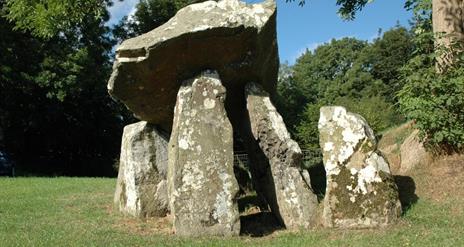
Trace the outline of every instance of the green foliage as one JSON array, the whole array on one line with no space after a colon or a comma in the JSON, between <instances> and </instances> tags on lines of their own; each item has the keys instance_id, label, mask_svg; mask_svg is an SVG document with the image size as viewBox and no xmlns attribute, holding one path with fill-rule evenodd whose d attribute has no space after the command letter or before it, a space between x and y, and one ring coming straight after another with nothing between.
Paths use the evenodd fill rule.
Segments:
<instances>
[{"instance_id":1,"label":"green foliage","mask_svg":"<svg viewBox=\"0 0 464 247\"><path fill-rule=\"evenodd\" d=\"M457 50L462 52L456 54L454 65L443 73L437 73L436 57L445 52L450 52L448 47L437 47L434 43L435 37L432 30L431 9L431 0L418 0L416 1L410 1L409 6L414 10L415 18L414 28L415 36L414 40L415 46L415 50L414 55L402 69L401 73L404 86L398 94L401 111L410 119L416 121L416 126L420 131L420 135L429 148L448 151L455 150L462 150L464 146L464 56L461 49Z\"/></svg>"},{"instance_id":2,"label":"green foliage","mask_svg":"<svg viewBox=\"0 0 464 247\"><path fill-rule=\"evenodd\" d=\"M352 20L355 18L356 12L361 10L366 4L372 1L373 0L337 0L336 3L340 7L338 11L339 14L343 19L348 20ZM306 0L298 0L298 5L303 6L306 2ZM286 2L293 2L296 0L286 0Z\"/></svg>"},{"instance_id":3,"label":"green foliage","mask_svg":"<svg viewBox=\"0 0 464 247\"><path fill-rule=\"evenodd\" d=\"M277 88L277 94L274 99L274 103L282 116L284 120L287 127L292 135L296 135L296 127L300 120L300 116L301 112L303 112L308 100L302 92L302 88L297 85L295 80L293 77L293 69L287 64L282 64L280 67Z\"/></svg>"},{"instance_id":4,"label":"green foliage","mask_svg":"<svg viewBox=\"0 0 464 247\"><path fill-rule=\"evenodd\" d=\"M359 99L355 99L344 97L339 98L335 100L334 105L338 105L346 107L348 111L359 114L365 118L371 128L377 133L387 128L399 123L403 121L403 117L399 115L392 104L386 101L384 97L380 96L374 96L370 97L363 97Z\"/></svg>"},{"instance_id":5,"label":"green foliage","mask_svg":"<svg viewBox=\"0 0 464 247\"><path fill-rule=\"evenodd\" d=\"M367 48L363 52L362 58L360 62L362 66L369 69L368 71L372 76L383 84L383 88L372 94L378 94L383 95L388 102L395 103L396 101L395 93L402 88L403 84L400 78L400 68L407 63L413 54L414 49L413 34L405 28L400 26L398 26L393 29L389 30L383 34L381 38L378 38Z\"/></svg>"},{"instance_id":6,"label":"green foliage","mask_svg":"<svg viewBox=\"0 0 464 247\"><path fill-rule=\"evenodd\" d=\"M461 150L464 146L464 63L457 65L457 68L451 70L444 74L437 74L434 66L426 66L420 61L422 57L417 57L410 62L404 70L406 84L399 94L401 109L408 118L416 120L416 126L420 131L420 135L427 143L431 147L447 150Z\"/></svg>"},{"instance_id":7,"label":"green foliage","mask_svg":"<svg viewBox=\"0 0 464 247\"><path fill-rule=\"evenodd\" d=\"M6 3L4 6L7 12L6 18L15 23L15 30L29 31L35 36L43 38L51 38L84 22L88 15L97 20L104 16L107 18L106 6L112 2L108 0L87 0L83 1L67 0L4 0Z\"/></svg>"},{"instance_id":8,"label":"green foliage","mask_svg":"<svg viewBox=\"0 0 464 247\"><path fill-rule=\"evenodd\" d=\"M348 73L359 56L361 50L367 46L367 42L357 40L353 38L344 38L340 40L333 40L329 43L319 46L314 52L308 51L298 59L294 67L294 78L308 100L313 103L317 101L332 102L336 97L362 93L355 87L364 83L366 78L364 76L356 77L353 73L347 77ZM370 82L370 78L367 78L368 82Z\"/></svg>"},{"instance_id":9,"label":"green foliage","mask_svg":"<svg viewBox=\"0 0 464 247\"><path fill-rule=\"evenodd\" d=\"M319 107L326 105L344 105L348 110L359 114L366 118L371 127L377 132L403 121L403 117L398 114L396 92L402 88L404 81L400 79L400 69L411 58L414 45L411 32L400 26L386 32L372 43L358 40L354 38L345 38L321 45L313 51L308 51L299 58L293 67L281 66L276 104L292 134L304 149L308 149L313 157L308 166L313 166L321 163L321 152L319 146L317 123L319 116Z\"/></svg>"},{"instance_id":10,"label":"green foliage","mask_svg":"<svg viewBox=\"0 0 464 247\"><path fill-rule=\"evenodd\" d=\"M322 152L319 145L319 133L318 129L319 111L320 107L325 106L321 103L317 104L308 104L305 109L301 116L301 120L297 128L297 132L296 136L302 148L308 150L310 154L310 159L307 164L304 164L306 168L322 164Z\"/></svg>"},{"instance_id":11,"label":"green foliage","mask_svg":"<svg viewBox=\"0 0 464 247\"><path fill-rule=\"evenodd\" d=\"M111 71L111 51L114 41L109 38L109 29L104 26L107 14L104 8L99 19L92 10L76 14L82 16L81 20L68 27L60 26L59 34L43 38L35 35L43 31L41 26L34 26L22 31L21 22L12 22L0 16L0 69L0 127L5 133L5 148L12 153L20 168L36 174L58 174L98 176L113 175L112 160L118 155L120 139L124 123L129 118L127 113L109 97L106 91L106 83ZM41 4L49 4L48 1L40 1ZM20 15L32 15L35 13L23 13ZM1 11L8 11L7 7ZM56 4L53 0L50 4Z\"/></svg>"}]
</instances>

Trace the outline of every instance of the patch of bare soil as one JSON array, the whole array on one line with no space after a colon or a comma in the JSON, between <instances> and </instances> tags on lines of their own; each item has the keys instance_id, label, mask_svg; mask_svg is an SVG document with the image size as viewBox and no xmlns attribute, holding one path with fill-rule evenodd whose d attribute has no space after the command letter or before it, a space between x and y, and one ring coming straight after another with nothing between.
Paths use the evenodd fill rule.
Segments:
<instances>
[{"instance_id":1,"label":"patch of bare soil","mask_svg":"<svg viewBox=\"0 0 464 247\"><path fill-rule=\"evenodd\" d=\"M439 202L444 201L450 197L460 199L464 199L464 154L455 154L453 155L436 157L434 161L428 164L421 165L411 172L411 177L413 177L417 184L417 195L421 198L427 198Z\"/></svg>"},{"instance_id":2,"label":"patch of bare soil","mask_svg":"<svg viewBox=\"0 0 464 247\"><path fill-rule=\"evenodd\" d=\"M166 235L172 234L172 227L171 220L170 216L159 218L155 218L139 219L135 218L123 217L119 220L115 226L118 229L137 235L145 236L157 234Z\"/></svg>"}]
</instances>

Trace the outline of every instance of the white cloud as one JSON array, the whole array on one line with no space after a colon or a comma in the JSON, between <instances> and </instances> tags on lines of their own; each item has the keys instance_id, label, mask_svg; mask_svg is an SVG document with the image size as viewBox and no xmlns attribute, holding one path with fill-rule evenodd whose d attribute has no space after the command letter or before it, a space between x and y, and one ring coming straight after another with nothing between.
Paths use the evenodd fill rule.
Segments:
<instances>
[{"instance_id":1,"label":"white cloud","mask_svg":"<svg viewBox=\"0 0 464 247\"><path fill-rule=\"evenodd\" d=\"M294 64L299 57L303 55L308 51L314 51L316 48L325 43L326 42L312 42L314 43L310 43L299 49L297 51L290 59L292 59L288 62L291 64Z\"/></svg>"}]
</instances>

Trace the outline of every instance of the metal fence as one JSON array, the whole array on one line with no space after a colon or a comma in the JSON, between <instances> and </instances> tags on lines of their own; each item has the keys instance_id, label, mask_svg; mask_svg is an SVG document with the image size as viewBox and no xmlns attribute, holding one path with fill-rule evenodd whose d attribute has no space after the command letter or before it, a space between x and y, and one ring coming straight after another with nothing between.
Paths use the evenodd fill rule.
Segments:
<instances>
[{"instance_id":1,"label":"metal fence","mask_svg":"<svg viewBox=\"0 0 464 247\"><path fill-rule=\"evenodd\" d=\"M249 164L249 159L248 154L244 151L235 151L234 158L234 166L244 166L242 165L248 166ZM311 164L306 164L314 160L315 156L310 150L302 150L303 157L303 161L307 167L308 166Z\"/></svg>"}]
</instances>

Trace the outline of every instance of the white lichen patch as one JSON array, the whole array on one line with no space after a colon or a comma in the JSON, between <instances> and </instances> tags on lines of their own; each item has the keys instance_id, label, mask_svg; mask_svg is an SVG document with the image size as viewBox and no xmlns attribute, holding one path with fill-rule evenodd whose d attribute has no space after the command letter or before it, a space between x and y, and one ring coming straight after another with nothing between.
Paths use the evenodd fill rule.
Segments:
<instances>
[{"instance_id":1,"label":"white lichen patch","mask_svg":"<svg viewBox=\"0 0 464 247\"><path fill-rule=\"evenodd\" d=\"M366 160L366 164L367 164L376 168L376 170L386 172L384 173L390 174L390 169L388 164L383 157L374 152L372 152L368 157Z\"/></svg>"},{"instance_id":2,"label":"white lichen patch","mask_svg":"<svg viewBox=\"0 0 464 247\"><path fill-rule=\"evenodd\" d=\"M221 224L223 220L232 218L234 213L233 206L233 202L232 204L233 199L232 197L233 193L232 188L234 187L232 182L234 178L232 178L227 172L223 172L219 174L220 181L222 182L222 190L217 194L215 202L214 209L213 217L219 221Z\"/></svg>"},{"instance_id":3,"label":"white lichen patch","mask_svg":"<svg viewBox=\"0 0 464 247\"><path fill-rule=\"evenodd\" d=\"M361 193L365 195L369 192L369 185L375 182L378 183L382 182L382 180L378 174L377 170L373 166L369 165L359 171L357 179L358 184L354 190L356 192Z\"/></svg>"},{"instance_id":4,"label":"white lichen patch","mask_svg":"<svg viewBox=\"0 0 464 247\"><path fill-rule=\"evenodd\" d=\"M206 181L206 179L203 172L198 166L194 165L188 165L192 163L189 160L186 165L184 167L182 181L182 186L177 190L184 192L194 190L198 190L202 189L203 185Z\"/></svg>"},{"instance_id":5,"label":"white lichen patch","mask_svg":"<svg viewBox=\"0 0 464 247\"><path fill-rule=\"evenodd\" d=\"M334 144L332 142L328 142L324 144L324 146L323 150L326 152L332 151L334 148Z\"/></svg>"},{"instance_id":6,"label":"white lichen patch","mask_svg":"<svg viewBox=\"0 0 464 247\"><path fill-rule=\"evenodd\" d=\"M350 196L350 200L353 204L354 203L356 202L356 197L353 195L354 196Z\"/></svg>"},{"instance_id":7,"label":"white lichen patch","mask_svg":"<svg viewBox=\"0 0 464 247\"><path fill-rule=\"evenodd\" d=\"M354 168L351 168L350 171L351 175L356 175L358 172L358 170Z\"/></svg>"},{"instance_id":8,"label":"white lichen patch","mask_svg":"<svg viewBox=\"0 0 464 247\"><path fill-rule=\"evenodd\" d=\"M212 109L214 108L216 104L215 100L209 98L205 98L207 99L204 99L203 104L205 109Z\"/></svg>"},{"instance_id":9,"label":"white lichen patch","mask_svg":"<svg viewBox=\"0 0 464 247\"><path fill-rule=\"evenodd\" d=\"M180 139L179 142L179 147L182 149L187 150L189 148L188 141L185 139Z\"/></svg>"},{"instance_id":10,"label":"white lichen patch","mask_svg":"<svg viewBox=\"0 0 464 247\"><path fill-rule=\"evenodd\" d=\"M298 207L299 203L299 197L296 191L296 187L293 179L287 179L288 183L287 184L284 188L284 193L282 193L286 196L285 201L293 208Z\"/></svg>"},{"instance_id":11,"label":"white lichen patch","mask_svg":"<svg viewBox=\"0 0 464 247\"><path fill-rule=\"evenodd\" d=\"M195 11L208 12L215 8L217 4L215 1L206 1L199 3L190 5L187 7L185 8L189 8L191 11ZM179 11L187 11L183 9L182 9Z\"/></svg>"}]
</instances>

